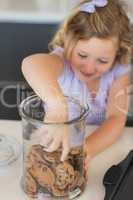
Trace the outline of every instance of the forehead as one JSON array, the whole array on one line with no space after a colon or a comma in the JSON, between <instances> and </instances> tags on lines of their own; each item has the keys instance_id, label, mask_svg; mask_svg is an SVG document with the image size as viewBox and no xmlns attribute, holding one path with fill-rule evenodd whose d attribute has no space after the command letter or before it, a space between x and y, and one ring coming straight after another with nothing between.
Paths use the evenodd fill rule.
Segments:
<instances>
[{"instance_id":1,"label":"forehead","mask_svg":"<svg viewBox=\"0 0 133 200\"><path fill-rule=\"evenodd\" d=\"M75 50L78 50L84 53L92 54L95 53L93 54L98 54L103 56L104 55L109 55L115 52L118 48L118 39L116 38L112 38L114 37L107 39L101 39L93 37L88 40L79 40L76 45L75 48Z\"/></svg>"}]
</instances>

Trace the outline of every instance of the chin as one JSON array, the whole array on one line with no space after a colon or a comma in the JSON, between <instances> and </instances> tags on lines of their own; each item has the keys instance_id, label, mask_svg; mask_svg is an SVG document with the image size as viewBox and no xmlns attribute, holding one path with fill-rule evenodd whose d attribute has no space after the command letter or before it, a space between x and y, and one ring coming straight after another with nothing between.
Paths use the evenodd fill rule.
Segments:
<instances>
[{"instance_id":1,"label":"chin","mask_svg":"<svg viewBox=\"0 0 133 200\"><path fill-rule=\"evenodd\" d=\"M98 80L100 77L101 76L96 76L94 77L84 78L84 82L89 83L89 82Z\"/></svg>"}]
</instances>

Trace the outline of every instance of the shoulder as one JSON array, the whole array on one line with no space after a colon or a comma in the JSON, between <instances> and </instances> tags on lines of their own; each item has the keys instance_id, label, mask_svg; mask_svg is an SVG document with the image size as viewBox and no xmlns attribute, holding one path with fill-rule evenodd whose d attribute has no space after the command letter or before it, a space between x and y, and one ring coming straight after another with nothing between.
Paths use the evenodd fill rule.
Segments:
<instances>
[{"instance_id":1,"label":"shoulder","mask_svg":"<svg viewBox=\"0 0 133 200\"><path fill-rule=\"evenodd\" d=\"M130 85L130 81L131 81L130 77L130 73L128 72L124 73L121 73L121 76L119 73L119 77L117 73L117 78L115 78L110 88L109 92L110 96L109 94L110 99L112 99L116 98L120 95L122 94L126 94L128 90L128 88Z\"/></svg>"},{"instance_id":2,"label":"shoulder","mask_svg":"<svg viewBox=\"0 0 133 200\"><path fill-rule=\"evenodd\" d=\"M128 65L116 64L113 68L111 72L112 74L113 80L111 90L113 91L117 91L121 89L123 89L129 85L130 81L130 80L131 64Z\"/></svg>"},{"instance_id":3,"label":"shoulder","mask_svg":"<svg viewBox=\"0 0 133 200\"><path fill-rule=\"evenodd\" d=\"M107 111L106 116L108 117L114 115L122 117L123 120L124 118L124 122L125 124L126 116L126 115L128 111L128 104L129 100L128 91L130 84L130 80L129 73L127 73L121 76L116 79L115 80L112 85L109 91L109 93L107 103Z\"/></svg>"},{"instance_id":4,"label":"shoulder","mask_svg":"<svg viewBox=\"0 0 133 200\"><path fill-rule=\"evenodd\" d=\"M131 64L126 65L118 64L117 64L113 67L112 72L112 73L115 79L124 75L126 75L130 73L131 69Z\"/></svg>"}]
</instances>

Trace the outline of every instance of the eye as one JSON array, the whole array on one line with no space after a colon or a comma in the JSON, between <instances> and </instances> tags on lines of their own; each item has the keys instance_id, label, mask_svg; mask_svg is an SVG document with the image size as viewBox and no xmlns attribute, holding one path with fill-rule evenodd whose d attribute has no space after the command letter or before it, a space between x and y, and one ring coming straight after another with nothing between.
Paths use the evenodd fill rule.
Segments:
<instances>
[{"instance_id":1,"label":"eye","mask_svg":"<svg viewBox=\"0 0 133 200\"><path fill-rule=\"evenodd\" d=\"M99 59L98 58L98 62L103 64L107 64L109 62L104 60Z\"/></svg>"},{"instance_id":2,"label":"eye","mask_svg":"<svg viewBox=\"0 0 133 200\"><path fill-rule=\"evenodd\" d=\"M79 53L78 54L79 57L85 59L83 58L87 58L87 55L86 55Z\"/></svg>"}]
</instances>

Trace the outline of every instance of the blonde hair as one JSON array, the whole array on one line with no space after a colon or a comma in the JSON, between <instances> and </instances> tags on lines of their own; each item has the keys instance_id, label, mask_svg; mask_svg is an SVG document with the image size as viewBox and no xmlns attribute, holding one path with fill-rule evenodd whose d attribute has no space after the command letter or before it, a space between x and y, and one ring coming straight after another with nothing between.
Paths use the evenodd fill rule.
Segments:
<instances>
[{"instance_id":1,"label":"blonde hair","mask_svg":"<svg viewBox=\"0 0 133 200\"><path fill-rule=\"evenodd\" d=\"M88 1L86 0L81 3L74 9L72 14L68 17L60 27L60 28L55 35L53 39L49 45L50 47L55 48L58 46L60 46L64 48L64 55L67 60L71 57L72 51L75 46L79 40L87 40L93 37L96 37L102 39L108 39L112 37L118 37L119 45L119 50L115 61L124 64L128 64L130 61L132 52L133 44L132 31L130 23L122 4L121 4L119 0L108 0L108 2L107 6L103 7L96 7L96 11L93 13L89 13L80 11L80 5L85 2L89 2L89 0Z\"/></svg>"}]
</instances>

